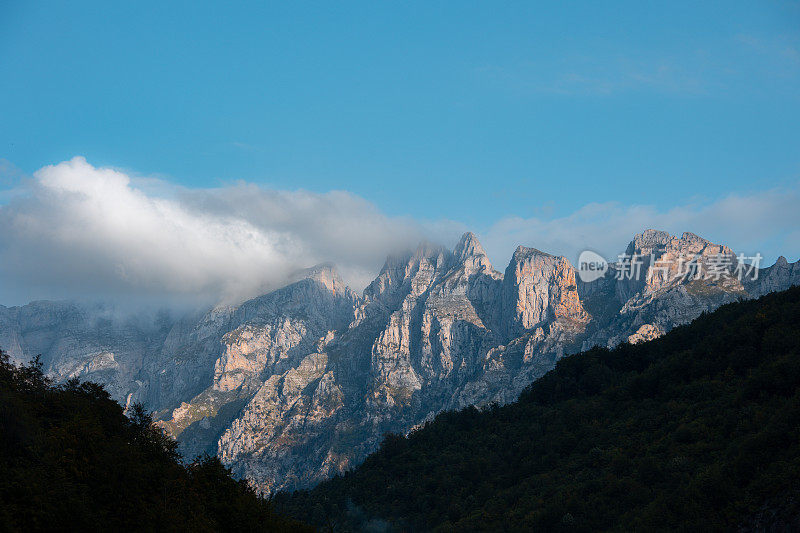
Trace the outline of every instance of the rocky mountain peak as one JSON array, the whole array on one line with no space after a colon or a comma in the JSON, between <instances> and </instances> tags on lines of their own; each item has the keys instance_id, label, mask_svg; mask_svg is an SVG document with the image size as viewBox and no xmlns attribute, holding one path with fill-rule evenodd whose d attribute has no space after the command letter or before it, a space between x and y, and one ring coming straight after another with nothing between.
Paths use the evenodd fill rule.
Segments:
<instances>
[{"instance_id":1,"label":"rocky mountain peak","mask_svg":"<svg viewBox=\"0 0 800 533\"><path fill-rule=\"evenodd\" d=\"M469 232L464 233L454 250L455 257L462 261L468 257L485 256L486 254L483 248L474 233Z\"/></svg>"},{"instance_id":2,"label":"rocky mountain peak","mask_svg":"<svg viewBox=\"0 0 800 533\"><path fill-rule=\"evenodd\" d=\"M581 303L578 295L574 269L566 258L545 253L533 248L519 246L506 270L504 278L504 306L507 318L505 321L508 335L516 335L533 328L544 322L564 318L568 318L585 323L589 318Z\"/></svg>"},{"instance_id":3,"label":"rocky mountain peak","mask_svg":"<svg viewBox=\"0 0 800 533\"><path fill-rule=\"evenodd\" d=\"M449 266L452 260L452 253L445 246L427 241L422 241L415 250L410 260L409 265L412 269L418 269L422 263L427 263L439 270L444 270Z\"/></svg>"},{"instance_id":4,"label":"rocky mountain peak","mask_svg":"<svg viewBox=\"0 0 800 533\"><path fill-rule=\"evenodd\" d=\"M428 241L421 241L413 252L412 259L418 259L423 258L430 259L434 259L443 253L447 252L447 250L444 246Z\"/></svg>"},{"instance_id":5,"label":"rocky mountain peak","mask_svg":"<svg viewBox=\"0 0 800 533\"><path fill-rule=\"evenodd\" d=\"M619 301L628 301L638 294L644 298L627 302L626 311L636 305L648 304L654 297L679 286L690 285L692 290L705 290L714 292L737 293L742 290L741 284L730 275L735 265L735 254L726 246L716 244L691 232L684 232L680 237L674 236L667 232L649 229L633 238L626 251L627 258L614 266L621 272L621 279L616 288ZM726 264L721 263L717 256L727 256ZM718 274L708 277L712 266Z\"/></svg>"},{"instance_id":6,"label":"rocky mountain peak","mask_svg":"<svg viewBox=\"0 0 800 533\"><path fill-rule=\"evenodd\" d=\"M626 254L630 255L637 254L647 255L657 248L663 248L673 240L673 236L667 232L653 229L648 229L643 232L634 236L633 240L629 244L626 250Z\"/></svg>"},{"instance_id":7,"label":"rocky mountain peak","mask_svg":"<svg viewBox=\"0 0 800 533\"><path fill-rule=\"evenodd\" d=\"M663 253L681 254L686 255L701 254L706 255L718 253L732 253L728 247L714 244L710 241L691 232L685 232L678 238L665 231L649 229L634 237L626 249L626 255L648 256L652 254L659 255Z\"/></svg>"},{"instance_id":8,"label":"rocky mountain peak","mask_svg":"<svg viewBox=\"0 0 800 533\"><path fill-rule=\"evenodd\" d=\"M756 297L800 283L800 261L790 264L784 256L780 256L772 266L760 269L757 278L745 278L744 283L748 293L752 296Z\"/></svg>"},{"instance_id":9,"label":"rocky mountain peak","mask_svg":"<svg viewBox=\"0 0 800 533\"><path fill-rule=\"evenodd\" d=\"M477 238L472 232L467 232L462 236L453 253L456 262L463 266L464 272L467 276L471 276L477 273L482 273L487 274L493 277L499 277L499 273L495 272L487 255Z\"/></svg>"},{"instance_id":10,"label":"rocky mountain peak","mask_svg":"<svg viewBox=\"0 0 800 533\"><path fill-rule=\"evenodd\" d=\"M315 281L319 283L332 292L337 293L346 291L347 287L338 273L334 264L329 262L325 262L297 272L291 277L292 282L297 282L307 279Z\"/></svg>"},{"instance_id":11,"label":"rocky mountain peak","mask_svg":"<svg viewBox=\"0 0 800 533\"><path fill-rule=\"evenodd\" d=\"M427 241L422 241L414 251L401 254L390 255L387 259L377 278L365 289L364 294L365 298L370 301L388 298L392 300L403 297L409 291L413 293L424 291L437 277L451 268L453 260L453 254L444 247Z\"/></svg>"},{"instance_id":12,"label":"rocky mountain peak","mask_svg":"<svg viewBox=\"0 0 800 533\"><path fill-rule=\"evenodd\" d=\"M530 259L535 256L539 256L545 258L552 258L556 257L549 254L541 251L535 248L531 248L520 245L516 249L511 262L522 262Z\"/></svg>"},{"instance_id":13,"label":"rocky mountain peak","mask_svg":"<svg viewBox=\"0 0 800 533\"><path fill-rule=\"evenodd\" d=\"M682 241L690 242L707 243L711 242L691 232L684 232L681 237Z\"/></svg>"}]
</instances>

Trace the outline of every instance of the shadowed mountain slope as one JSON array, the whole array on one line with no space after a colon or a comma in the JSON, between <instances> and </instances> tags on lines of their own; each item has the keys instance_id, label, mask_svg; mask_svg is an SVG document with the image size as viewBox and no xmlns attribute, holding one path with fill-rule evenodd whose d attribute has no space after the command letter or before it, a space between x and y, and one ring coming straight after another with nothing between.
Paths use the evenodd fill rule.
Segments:
<instances>
[{"instance_id":1,"label":"shadowed mountain slope","mask_svg":"<svg viewBox=\"0 0 800 533\"><path fill-rule=\"evenodd\" d=\"M358 530L379 525L398 531L456 530L629 531L676 530L714 531L747 530L790 531L800 527L800 344L800 287L758 299L728 304L648 343L621 345L613 349L597 348L561 359L553 370L532 384L515 403L478 410L472 407L442 414L407 436L388 435L379 449L358 468L310 490L278 495L279 508L314 522L333 524L338 531Z\"/></svg>"}]
</instances>

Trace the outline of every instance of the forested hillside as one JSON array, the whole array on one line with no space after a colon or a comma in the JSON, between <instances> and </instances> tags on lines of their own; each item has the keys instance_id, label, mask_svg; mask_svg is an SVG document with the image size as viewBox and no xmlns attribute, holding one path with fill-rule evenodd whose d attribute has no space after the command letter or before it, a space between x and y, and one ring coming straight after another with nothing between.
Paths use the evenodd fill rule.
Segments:
<instances>
[{"instance_id":1,"label":"forested hillside","mask_svg":"<svg viewBox=\"0 0 800 533\"><path fill-rule=\"evenodd\" d=\"M70 530L75 531L176 531L268 531L303 530L300 524L275 516L268 501L258 497L246 482L234 480L216 457L199 458L187 466L181 463L174 442L152 426L150 416L139 406L134 406L131 417L126 417L121 406L99 385L74 381L55 387L45 378L37 362L19 368L9 363L8 356L0 351L0 531Z\"/></svg>"},{"instance_id":2,"label":"forested hillside","mask_svg":"<svg viewBox=\"0 0 800 533\"><path fill-rule=\"evenodd\" d=\"M277 496L278 508L305 519L343 531L381 525L404 530L520 530L563 531L688 529L701 531L751 529L767 526L800 527L800 287L754 300L729 304L653 341L637 345L624 344L613 350L595 349L562 359L555 369L529 387L516 403L480 411L474 408L444 413L407 437L392 435L357 469L310 490Z\"/></svg>"}]
</instances>

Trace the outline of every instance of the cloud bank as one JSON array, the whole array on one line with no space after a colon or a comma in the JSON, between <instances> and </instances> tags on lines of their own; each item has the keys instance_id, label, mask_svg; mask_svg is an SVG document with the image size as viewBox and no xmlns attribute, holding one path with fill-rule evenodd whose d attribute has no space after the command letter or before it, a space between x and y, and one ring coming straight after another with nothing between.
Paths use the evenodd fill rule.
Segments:
<instances>
[{"instance_id":1,"label":"cloud bank","mask_svg":"<svg viewBox=\"0 0 800 533\"><path fill-rule=\"evenodd\" d=\"M715 201L692 204L661 211L652 206L627 206L615 203L591 203L565 217L552 219L508 217L497 222L484 235L487 252L493 257L507 257L519 243L534 246L547 252L565 256L574 264L581 251L590 249L611 260L616 260L633 236L648 228L660 229L678 235L686 231L695 233L713 242L730 246L734 251L748 255L759 253L766 259L762 266L769 266L781 253L794 262L800 249L800 186L791 188L777 189L745 195L733 194Z\"/></svg>"},{"instance_id":2,"label":"cloud bank","mask_svg":"<svg viewBox=\"0 0 800 533\"><path fill-rule=\"evenodd\" d=\"M32 297L101 296L167 296L234 301L280 286L294 271L327 261L335 262L347 281L362 286L380 267L388 251L410 246L422 237L423 228L411 220L388 218L366 201L349 193L336 191L322 194L268 190L246 183L216 189L188 190L155 180L138 179L115 169L94 167L81 157L39 170L27 186L27 194L0 207L0 271L6 296L19 301L27 291Z\"/></svg>"},{"instance_id":3,"label":"cloud bank","mask_svg":"<svg viewBox=\"0 0 800 533\"><path fill-rule=\"evenodd\" d=\"M74 159L40 169L0 206L0 303L11 305L42 298L138 298L171 302L233 303L281 286L295 271L323 262L334 262L347 282L360 290L376 275L387 254L412 247L422 238L451 245L466 228L457 222L443 220L432 222L385 216L369 201L347 192L276 191L245 183L212 189L189 189L108 168L96 168L80 156ZM762 252L769 260L784 252L793 261L800 245L800 188L796 187L744 195L733 195L711 202L677 207L663 212L651 206L626 206L612 203L587 205L568 216L555 219L507 217L486 228L474 228L498 269L502 270L519 243L564 256L574 262L581 250L592 249L613 260L636 233L651 227L678 233L688 230L746 253Z\"/></svg>"}]
</instances>

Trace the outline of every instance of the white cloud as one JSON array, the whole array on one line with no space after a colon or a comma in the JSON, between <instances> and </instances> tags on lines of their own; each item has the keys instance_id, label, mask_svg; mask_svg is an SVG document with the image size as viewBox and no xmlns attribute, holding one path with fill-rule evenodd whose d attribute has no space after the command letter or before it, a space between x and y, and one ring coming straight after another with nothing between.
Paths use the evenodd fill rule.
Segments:
<instances>
[{"instance_id":1,"label":"white cloud","mask_svg":"<svg viewBox=\"0 0 800 533\"><path fill-rule=\"evenodd\" d=\"M30 180L23 180L5 205L0 205L0 302L6 305L24 303L35 298L93 297L139 297L169 302L239 300L280 286L295 270L328 261L336 263L345 280L358 290L374 278L388 253L412 247L422 238L453 245L465 226L449 220L425 221L388 217L363 198L339 190L323 194L271 190L244 183L213 189L186 189L158 179L136 177L115 169L94 167L78 156L69 161L39 169ZM588 205L561 219L505 217L478 234L498 269L502 270L518 244L565 256L574 262L581 250L592 249L613 260L635 234L651 227L678 233L688 230L744 253L760 252L772 261L781 252L795 261L800 242L800 189L796 187L743 195L732 195L716 201L659 210L651 206L627 206L613 203Z\"/></svg>"},{"instance_id":2,"label":"white cloud","mask_svg":"<svg viewBox=\"0 0 800 533\"><path fill-rule=\"evenodd\" d=\"M485 247L490 256L505 260L519 243L563 256L574 262L582 251L589 248L614 261L634 235L648 228L661 229L678 235L688 230L719 244L726 244L736 251L748 254L760 253L770 262L782 253L794 261L800 247L800 211L796 206L800 205L800 186L791 188L777 189L745 195L731 195L715 201L676 207L668 210L659 210L652 206L627 206L615 203L589 204L566 217L551 219L509 217L496 222L484 235Z\"/></svg>"},{"instance_id":3,"label":"white cloud","mask_svg":"<svg viewBox=\"0 0 800 533\"><path fill-rule=\"evenodd\" d=\"M35 172L28 194L0 208L0 269L7 298L126 295L130 294L239 299L279 286L292 272L325 261L336 262L347 281L357 286L372 278L388 252L409 246L420 238L424 229L413 221L386 217L367 201L346 192L315 193L268 190L244 183L219 189L190 190L134 178L118 170L92 167L82 156Z\"/></svg>"}]
</instances>

